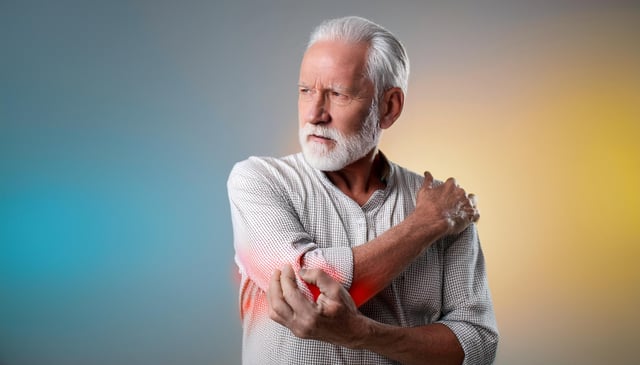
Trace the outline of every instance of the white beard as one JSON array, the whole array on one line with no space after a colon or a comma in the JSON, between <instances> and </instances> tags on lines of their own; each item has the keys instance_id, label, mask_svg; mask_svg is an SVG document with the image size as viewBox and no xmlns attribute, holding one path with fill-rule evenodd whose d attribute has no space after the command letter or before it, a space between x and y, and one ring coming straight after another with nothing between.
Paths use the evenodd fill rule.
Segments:
<instances>
[{"instance_id":1,"label":"white beard","mask_svg":"<svg viewBox=\"0 0 640 365\"><path fill-rule=\"evenodd\" d=\"M377 103L374 99L370 108L369 113L364 122L360 130L355 134L347 136L335 129L327 127L321 124L315 125L307 123L299 129L299 139L305 160L313 167L322 171L337 171L362 158L378 145L383 130L379 126L379 120ZM328 138L334 141L333 147L329 147L325 144L308 140L309 135L314 135Z\"/></svg>"}]
</instances>

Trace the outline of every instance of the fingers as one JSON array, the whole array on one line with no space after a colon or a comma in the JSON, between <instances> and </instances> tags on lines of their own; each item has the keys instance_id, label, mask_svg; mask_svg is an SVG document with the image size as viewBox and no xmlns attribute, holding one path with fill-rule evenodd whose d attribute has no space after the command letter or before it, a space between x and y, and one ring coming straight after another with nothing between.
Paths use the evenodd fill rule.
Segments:
<instances>
[{"instance_id":1,"label":"fingers","mask_svg":"<svg viewBox=\"0 0 640 365\"><path fill-rule=\"evenodd\" d=\"M477 223L479 221L480 215L480 214L478 209L475 209L475 211L473 215L472 222Z\"/></svg>"},{"instance_id":2,"label":"fingers","mask_svg":"<svg viewBox=\"0 0 640 365\"><path fill-rule=\"evenodd\" d=\"M451 185L455 187L459 187L459 186L455 178L453 177L449 177L445 182L445 184L447 184Z\"/></svg>"},{"instance_id":3,"label":"fingers","mask_svg":"<svg viewBox=\"0 0 640 365\"><path fill-rule=\"evenodd\" d=\"M476 207L477 205L477 196L475 194L471 193L467 195L470 203L472 207Z\"/></svg>"},{"instance_id":4,"label":"fingers","mask_svg":"<svg viewBox=\"0 0 640 365\"><path fill-rule=\"evenodd\" d=\"M301 276L305 282L315 285L320 291L320 295L316 298L315 307L318 312L325 317L332 318L348 313L357 313L357 308L353 299L347 290L343 287L341 283L332 278L329 274L320 269L300 270Z\"/></svg>"},{"instance_id":5,"label":"fingers","mask_svg":"<svg viewBox=\"0 0 640 365\"><path fill-rule=\"evenodd\" d=\"M286 318L290 318L293 313L293 311L285 299L281 284L281 271L276 269L271 278L267 292L267 300L269 304L269 314L270 318L279 323L284 324Z\"/></svg>"},{"instance_id":6,"label":"fingers","mask_svg":"<svg viewBox=\"0 0 640 365\"><path fill-rule=\"evenodd\" d=\"M425 170L424 175L425 178L423 184L425 186L432 187L432 184L434 179L430 172Z\"/></svg>"},{"instance_id":7,"label":"fingers","mask_svg":"<svg viewBox=\"0 0 640 365\"><path fill-rule=\"evenodd\" d=\"M300 275L305 282L312 284L317 286L321 293L328 297L335 298L337 297L339 292L342 285L321 269L310 269L308 270L301 270Z\"/></svg>"},{"instance_id":8,"label":"fingers","mask_svg":"<svg viewBox=\"0 0 640 365\"><path fill-rule=\"evenodd\" d=\"M282 288L283 296L286 301L290 307L295 309L295 311L308 309L312 308L311 302L305 297L299 289L297 283L294 271L291 266L287 265L282 269L282 272L280 282Z\"/></svg>"},{"instance_id":9,"label":"fingers","mask_svg":"<svg viewBox=\"0 0 640 365\"><path fill-rule=\"evenodd\" d=\"M450 216L459 221L454 224L458 226L453 232L457 232L465 228L469 224L478 221L480 216L477 206L477 196L471 193L467 195L466 190L460 187L455 178L451 177L446 180L444 185L445 189L456 203L454 210Z\"/></svg>"},{"instance_id":10,"label":"fingers","mask_svg":"<svg viewBox=\"0 0 640 365\"><path fill-rule=\"evenodd\" d=\"M480 217L480 213L477 207L477 196L472 193L468 195L468 197L470 204L473 209L472 215L471 216L471 220L472 222L476 222L478 221Z\"/></svg>"},{"instance_id":11,"label":"fingers","mask_svg":"<svg viewBox=\"0 0 640 365\"><path fill-rule=\"evenodd\" d=\"M471 223L472 222L477 222L479 219L480 215L479 211L477 207L477 197L475 194L471 193L467 195L467 198L469 206L468 217Z\"/></svg>"},{"instance_id":12,"label":"fingers","mask_svg":"<svg viewBox=\"0 0 640 365\"><path fill-rule=\"evenodd\" d=\"M470 224L479 221L480 215L477 206L478 203L475 194L469 194L460 186L455 178L451 177L447 179L444 183L434 181L433 176L427 171L425 171L423 184L416 198L416 216L423 217L432 217L441 218L445 220L448 226L447 234L458 234Z\"/></svg>"}]
</instances>

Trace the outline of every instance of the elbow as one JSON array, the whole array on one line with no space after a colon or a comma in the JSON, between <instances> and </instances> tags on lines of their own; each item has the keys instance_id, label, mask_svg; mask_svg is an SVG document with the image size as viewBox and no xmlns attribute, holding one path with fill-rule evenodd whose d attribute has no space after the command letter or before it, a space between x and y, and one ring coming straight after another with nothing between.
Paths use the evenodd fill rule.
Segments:
<instances>
[{"instance_id":1,"label":"elbow","mask_svg":"<svg viewBox=\"0 0 640 365\"><path fill-rule=\"evenodd\" d=\"M497 352L499 337L497 327L490 325L486 325L472 324L468 322L459 322L447 322L446 324L452 328L462 346L464 353L463 365L479 365L492 364L495 360Z\"/></svg>"},{"instance_id":2,"label":"elbow","mask_svg":"<svg viewBox=\"0 0 640 365\"><path fill-rule=\"evenodd\" d=\"M486 346L487 359L486 364L492 364L495 360L497 353L498 345L500 337L498 332L495 330L491 332L491 334L486 340L485 346Z\"/></svg>"},{"instance_id":3,"label":"elbow","mask_svg":"<svg viewBox=\"0 0 640 365\"><path fill-rule=\"evenodd\" d=\"M479 346L481 349L480 353L482 354L480 362L473 361L468 364L492 364L496 358L499 340L500 337L496 327L492 328L482 328L479 332L480 341ZM464 364L467 364L466 360Z\"/></svg>"}]
</instances>

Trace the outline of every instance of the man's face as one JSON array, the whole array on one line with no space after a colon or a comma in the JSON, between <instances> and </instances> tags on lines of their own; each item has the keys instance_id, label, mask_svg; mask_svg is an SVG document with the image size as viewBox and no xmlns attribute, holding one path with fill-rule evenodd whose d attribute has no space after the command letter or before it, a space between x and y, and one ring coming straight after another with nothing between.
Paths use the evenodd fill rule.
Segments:
<instances>
[{"instance_id":1,"label":"man's face","mask_svg":"<svg viewBox=\"0 0 640 365\"><path fill-rule=\"evenodd\" d=\"M380 134L377 105L374 101L374 88L372 83L366 76L367 44L348 44L338 41L319 41L309 48L303 58L300 71L298 106L299 120L299 137L305 159L314 167L324 171L336 171L360 159L376 147Z\"/></svg>"}]
</instances>

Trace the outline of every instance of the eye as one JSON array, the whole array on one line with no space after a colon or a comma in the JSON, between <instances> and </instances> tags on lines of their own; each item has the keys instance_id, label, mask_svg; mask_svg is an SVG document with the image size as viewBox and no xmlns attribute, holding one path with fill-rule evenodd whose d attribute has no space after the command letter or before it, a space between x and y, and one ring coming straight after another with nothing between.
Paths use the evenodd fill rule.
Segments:
<instances>
[{"instance_id":1,"label":"eye","mask_svg":"<svg viewBox=\"0 0 640 365\"><path fill-rule=\"evenodd\" d=\"M339 105L344 105L348 104L351 100L351 96L335 91L331 91L329 95L332 101Z\"/></svg>"},{"instance_id":2,"label":"eye","mask_svg":"<svg viewBox=\"0 0 640 365\"><path fill-rule=\"evenodd\" d=\"M298 87L299 97L306 99L311 99L314 93L314 90L310 88L306 87Z\"/></svg>"}]
</instances>

